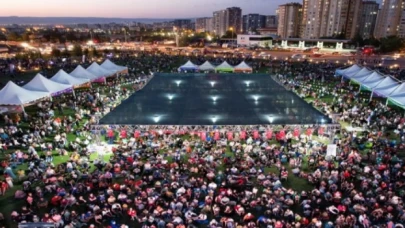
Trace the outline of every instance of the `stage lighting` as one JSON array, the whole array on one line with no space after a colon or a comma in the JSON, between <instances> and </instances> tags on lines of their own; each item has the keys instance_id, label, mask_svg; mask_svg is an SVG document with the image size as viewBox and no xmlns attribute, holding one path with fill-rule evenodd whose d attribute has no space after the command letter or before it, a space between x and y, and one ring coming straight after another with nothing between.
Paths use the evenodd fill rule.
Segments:
<instances>
[{"instance_id":1,"label":"stage lighting","mask_svg":"<svg viewBox=\"0 0 405 228\"><path fill-rule=\"evenodd\" d=\"M212 88L213 86L214 88L215 83L216 82L212 81L210 83Z\"/></svg>"},{"instance_id":2,"label":"stage lighting","mask_svg":"<svg viewBox=\"0 0 405 228\"><path fill-rule=\"evenodd\" d=\"M157 123L159 122L160 118L160 116L159 115L155 115L153 118L154 122Z\"/></svg>"},{"instance_id":3,"label":"stage lighting","mask_svg":"<svg viewBox=\"0 0 405 228\"><path fill-rule=\"evenodd\" d=\"M217 119L216 115L215 117L214 115L211 119L213 123L216 123Z\"/></svg>"},{"instance_id":4,"label":"stage lighting","mask_svg":"<svg viewBox=\"0 0 405 228\"><path fill-rule=\"evenodd\" d=\"M268 116L268 119L270 123L273 123L274 119L274 117L272 116Z\"/></svg>"}]
</instances>

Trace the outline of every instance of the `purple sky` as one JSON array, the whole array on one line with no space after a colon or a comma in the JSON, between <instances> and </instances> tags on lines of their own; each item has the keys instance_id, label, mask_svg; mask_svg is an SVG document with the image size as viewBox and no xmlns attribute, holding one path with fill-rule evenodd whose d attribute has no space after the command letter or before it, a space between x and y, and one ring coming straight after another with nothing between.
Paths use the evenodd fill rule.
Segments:
<instances>
[{"instance_id":1,"label":"purple sky","mask_svg":"<svg viewBox=\"0 0 405 228\"><path fill-rule=\"evenodd\" d=\"M29 16L44 17L48 16L59 17L109 17L132 18L186 18L212 16L213 11L222 9L233 6L242 7L242 14L253 13L258 13L266 15L274 15L278 5L295 1L290 0L6 0L7 2L0 7L0 16ZM302 0L296 1L302 3Z\"/></svg>"}]
</instances>

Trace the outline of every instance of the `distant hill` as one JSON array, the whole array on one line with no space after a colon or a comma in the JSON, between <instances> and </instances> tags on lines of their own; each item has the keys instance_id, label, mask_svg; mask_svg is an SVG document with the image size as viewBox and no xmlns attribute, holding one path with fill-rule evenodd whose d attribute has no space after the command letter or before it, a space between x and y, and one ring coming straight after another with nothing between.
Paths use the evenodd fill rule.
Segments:
<instances>
[{"instance_id":1,"label":"distant hill","mask_svg":"<svg viewBox=\"0 0 405 228\"><path fill-rule=\"evenodd\" d=\"M132 22L149 23L169 21L175 19L164 19L142 18L108 18L86 17L21 17L11 16L9 17L0 17L0 25L15 24L25 25L30 24L46 24L50 25L57 24L97 24L118 23L125 23Z\"/></svg>"}]
</instances>

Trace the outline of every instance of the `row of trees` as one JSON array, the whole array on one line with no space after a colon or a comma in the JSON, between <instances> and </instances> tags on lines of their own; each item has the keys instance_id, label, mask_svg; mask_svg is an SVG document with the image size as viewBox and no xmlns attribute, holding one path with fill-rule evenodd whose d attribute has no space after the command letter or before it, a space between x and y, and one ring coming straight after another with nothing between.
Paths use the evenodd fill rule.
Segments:
<instances>
[{"instance_id":1,"label":"row of trees","mask_svg":"<svg viewBox=\"0 0 405 228\"><path fill-rule=\"evenodd\" d=\"M80 57L83 55L85 55L89 57L100 57L101 55L101 53L106 54L108 54L112 52L115 54L119 53L119 49L115 48L111 51L106 49L102 50L101 52L94 47L93 47L89 49L87 48L83 49L79 44L75 44L77 45L74 45L73 49L70 53L65 47L65 50L63 51L58 50L60 49L53 49L51 53L51 56L54 57L70 57L68 56Z\"/></svg>"},{"instance_id":2,"label":"row of trees","mask_svg":"<svg viewBox=\"0 0 405 228\"><path fill-rule=\"evenodd\" d=\"M398 51L404 48L405 48L405 39L401 38L397 36L390 36L383 38L379 39L379 40L373 37L372 37L368 39L363 39L361 35L357 34L351 41L353 44L359 47L362 47L366 45L370 45L375 47L379 47L381 52L385 53L390 52Z\"/></svg>"}]
</instances>

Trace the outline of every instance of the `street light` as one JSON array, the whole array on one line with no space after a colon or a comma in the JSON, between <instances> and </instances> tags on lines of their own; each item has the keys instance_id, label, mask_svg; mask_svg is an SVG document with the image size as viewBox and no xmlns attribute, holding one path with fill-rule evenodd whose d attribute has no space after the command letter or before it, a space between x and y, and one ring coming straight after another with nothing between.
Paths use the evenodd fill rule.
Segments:
<instances>
[{"instance_id":1,"label":"street light","mask_svg":"<svg viewBox=\"0 0 405 228\"><path fill-rule=\"evenodd\" d=\"M233 27L230 27L231 34L232 42L233 44Z\"/></svg>"}]
</instances>

